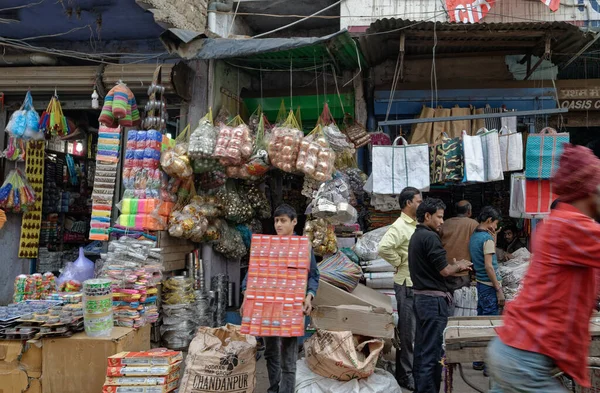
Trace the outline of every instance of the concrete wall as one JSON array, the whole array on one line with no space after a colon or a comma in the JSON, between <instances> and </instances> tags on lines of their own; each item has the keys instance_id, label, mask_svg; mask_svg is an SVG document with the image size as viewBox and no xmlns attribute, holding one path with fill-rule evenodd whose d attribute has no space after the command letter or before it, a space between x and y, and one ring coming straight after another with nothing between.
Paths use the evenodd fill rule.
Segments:
<instances>
[{"instance_id":1,"label":"concrete wall","mask_svg":"<svg viewBox=\"0 0 600 393\"><path fill-rule=\"evenodd\" d=\"M205 30L207 19L207 10L208 0L137 0L137 3L143 8L148 10L153 13L155 21L160 25L166 28L173 27L200 32Z\"/></svg>"},{"instance_id":2,"label":"concrete wall","mask_svg":"<svg viewBox=\"0 0 600 393\"><path fill-rule=\"evenodd\" d=\"M484 56L480 57L470 57L446 58L436 59L436 72L438 82L443 81L454 81L458 80L473 81L509 81L515 79L507 67L504 56ZM405 59L404 76L404 83L416 83L421 82L429 84L431 80L432 59ZM396 64L396 60L388 60L374 68L375 86L390 86L393 80L394 73ZM469 64L469 68L465 69L465 64ZM475 72L472 70L480 70Z\"/></svg>"},{"instance_id":3,"label":"concrete wall","mask_svg":"<svg viewBox=\"0 0 600 393\"><path fill-rule=\"evenodd\" d=\"M493 23L525 22L534 20L542 22L563 21L583 26L598 26L600 19L600 0L562 0L558 11L553 12L544 4L540 1L514 0L502 0L497 2L482 22ZM362 26L368 26L378 19L389 18L398 18L412 20L448 21L444 1L420 0L346 0L341 5L341 29Z\"/></svg>"},{"instance_id":4,"label":"concrete wall","mask_svg":"<svg viewBox=\"0 0 600 393\"><path fill-rule=\"evenodd\" d=\"M222 106L226 106L231 114L237 114L237 104L225 96L221 92L221 88L225 88L230 92L238 96L244 88L250 88L251 84L251 77L243 70L229 65L223 61L214 61L212 64L212 79L209 75L209 105L213 110L215 117Z\"/></svg>"}]
</instances>

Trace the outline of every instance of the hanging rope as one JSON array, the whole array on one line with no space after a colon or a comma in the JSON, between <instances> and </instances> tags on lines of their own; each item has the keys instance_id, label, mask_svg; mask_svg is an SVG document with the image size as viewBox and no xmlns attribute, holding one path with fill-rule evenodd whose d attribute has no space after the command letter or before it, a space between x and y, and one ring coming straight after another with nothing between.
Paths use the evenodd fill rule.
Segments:
<instances>
[{"instance_id":1,"label":"hanging rope","mask_svg":"<svg viewBox=\"0 0 600 393\"><path fill-rule=\"evenodd\" d=\"M316 90L317 104L317 108L320 108L319 91L318 82L319 84L319 78L317 70L316 59L316 50L314 50L314 58L315 76ZM321 71L324 72L324 71L325 70Z\"/></svg>"},{"instance_id":2,"label":"hanging rope","mask_svg":"<svg viewBox=\"0 0 600 393\"><path fill-rule=\"evenodd\" d=\"M434 21L434 43L432 51L433 56L432 57L432 64L430 80L431 78L431 92L432 96L431 100L431 107L433 108L437 107L438 101L437 73L436 72L436 63L435 59L437 43L437 34L436 27L437 25ZM435 107L434 104L434 96L435 98ZM433 94L435 90L435 95Z\"/></svg>"},{"instance_id":3,"label":"hanging rope","mask_svg":"<svg viewBox=\"0 0 600 393\"><path fill-rule=\"evenodd\" d=\"M339 89L339 87L337 81L337 75L334 67L332 66L334 65L330 65L332 69L334 79L336 90L340 102L341 110L342 108L342 113L345 113L345 110Z\"/></svg>"},{"instance_id":4,"label":"hanging rope","mask_svg":"<svg viewBox=\"0 0 600 393\"><path fill-rule=\"evenodd\" d=\"M293 65L293 59L291 55L290 56L290 108L294 109L293 108Z\"/></svg>"},{"instance_id":5,"label":"hanging rope","mask_svg":"<svg viewBox=\"0 0 600 393\"><path fill-rule=\"evenodd\" d=\"M263 86L262 69L262 64L260 64L260 90L261 106L263 109L264 110L263 90Z\"/></svg>"}]
</instances>

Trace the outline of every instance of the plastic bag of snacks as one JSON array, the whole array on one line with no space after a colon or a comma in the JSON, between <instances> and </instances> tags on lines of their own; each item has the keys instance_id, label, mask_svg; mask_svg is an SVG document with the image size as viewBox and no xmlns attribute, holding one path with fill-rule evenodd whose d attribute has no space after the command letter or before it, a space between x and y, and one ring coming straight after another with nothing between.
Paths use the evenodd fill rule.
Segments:
<instances>
[{"instance_id":1,"label":"plastic bag of snacks","mask_svg":"<svg viewBox=\"0 0 600 393\"><path fill-rule=\"evenodd\" d=\"M9 122L6 127L6 131L12 136L19 138L30 139L44 139L44 134L40 132L39 126L40 118L33 105L32 94L28 91L21 107L11 115Z\"/></svg>"},{"instance_id":2,"label":"plastic bag of snacks","mask_svg":"<svg viewBox=\"0 0 600 393\"><path fill-rule=\"evenodd\" d=\"M337 239L335 235L334 228L327 223L324 219L319 219L315 220L310 220L306 222L304 230L304 235L308 237L311 242L315 255L323 256L333 254L337 251Z\"/></svg>"},{"instance_id":3,"label":"plastic bag of snacks","mask_svg":"<svg viewBox=\"0 0 600 393\"><path fill-rule=\"evenodd\" d=\"M235 223L243 223L252 219L254 212L246 196L242 193L238 192L234 184L230 181L225 188L218 193L224 204L224 218Z\"/></svg>"},{"instance_id":4,"label":"plastic bag of snacks","mask_svg":"<svg viewBox=\"0 0 600 393\"><path fill-rule=\"evenodd\" d=\"M210 157L213 155L217 139L217 131L213 125L212 116L212 110L208 110L210 111L199 121L199 125L193 131L190 136L188 153L190 158L195 159L205 157Z\"/></svg>"},{"instance_id":5,"label":"plastic bag of snacks","mask_svg":"<svg viewBox=\"0 0 600 393\"><path fill-rule=\"evenodd\" d=\"M268 157L265 135L266 119L262 113L258 123L254 147L254 151L248 162L245 165L247 172L252 176L261 176L267 173L270 167Z\"/></svg>"},{"instance_id":6,"label":"plastic bag of snacks","mask_svg":"<svg viewBox=\"0 0 600 393\"><path fill-rule=\"evenodd\" d=\"M36 200L35 192L20 169L12 169L0 189L0 207L6 211L15 213L26 212L33 206Z\"/></svg>"},{"instance_id":7,"label":"plastic bag of snacks","mask_svg":"<svg viewBox=\"0 0 600 393\"><path fill-rule=\"evenodd\" d=\"M249 201L251 206L254 210L256 215L259 219L267 219L271 217L271 210L272 208L270 203L263 192L255 185L250 185L243 188L243 190Z\"/></svg>"},{"instance_id":8,"label":"plastic bag of snacks","mask_svg":"<svg viewBox=\"0 0 600 393\"><path fill-rule=\"evenodd\" d=\"M333 118L330 111L327 102L324 106L324 108L319 120L319 124L323 125L323 132L325 136L329 142L330 146L336 153L340 153L348 150L354 153L354 145L348 141L347 137L340 131Z\"/></svg>"},{"instance_id":9,"label":"plastic bag of snacks","mask_svg":"<svg viewBox=\"0 0 600 393\"><path fill-rule=\"evenodd\" d=\"M208 219L202 214L205 208L203 199L195 196L186 204L179 209L175 209L169 216L169 227L168 225L169 234L174 237L189 239L195 242L199 242L206 232L208 225Z\"/></svg>"},{"instance_id":10,"label":"plastic bag of snacks","mask_svg":"<svg viewBox=\"0 0 600 393\"><path fill-rule=\"evenodd\" d=\"M296 169L313 178L318 181L326 181L330 179L334 170L335 155L323 133L321 125L317 125L317 127L307 136L301 142L296 165Z\"/></svg>"},{"instance_id":11,"label":"plastic bag of snacks","mask_svg":"<svg viewBox=\"0 0 600 393\"><path fill-rule=\"evenodd\" d=\"M245 124L238 115L231 122L226 125L220 125L219 132L214 152L214 157L219 159L222 165L227 166L237 166L246 162L253 152L253 143L249 127Z\"/></svg>"},{"instance_id":12,"label":"plastic bag of snacks","mask_svg":"<svg viewBox=\"0 0 600 393\"><path fill-rule=\"evenodd\" d=\"M280 126L275 127L272 131L270 139L268 143L268 155L272 165L286 172L291 173L295 171L301 142L304 135L300 129L293 112L291 110L288 117L284 123Z\"/></svg>"},{"instance_id":13,"label":"plastic bag of snacks","mask_svg":"<svg viewBox=\"0 0 600 393\"><path fill-rule=\"evenodd\" d=\"M187 155L188 147L189 131L190 127L189 125L176 137L176 144L174 148L170 148L162 152L160 162L163 169L169 176L183 179L187 179L193 175L193 171L189 159Z\"/></svg>"},{"instance_id":14,"label":"plastic bag of snacks","mask_svg":"<svg viewBox=\"0 0 600 393\"><path fill-rule=\"evenodd\" d=\"M363 126L355 121L355 120L350 114L346 114L344 118L344 122L345 128L344 133L350 140L354 145L356 149L368 145L371 141L371 137Z\"/></svg>"}]
</instances>

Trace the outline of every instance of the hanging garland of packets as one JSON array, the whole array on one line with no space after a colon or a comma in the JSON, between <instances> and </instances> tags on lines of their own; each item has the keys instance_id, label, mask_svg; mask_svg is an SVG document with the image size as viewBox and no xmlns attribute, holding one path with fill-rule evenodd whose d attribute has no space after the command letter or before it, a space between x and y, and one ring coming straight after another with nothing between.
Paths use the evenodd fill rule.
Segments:
<instances>
[{"instance_id":1,"label":"hanging garland of packets","mask_svg":"<svg viewBox=\"0 0 600 393\"><path fill-rule=\"evenodd\" d=\"M90 228L89 239L94 240L107 241L109 238L109 231L112 212L113 199L116 181L119 157L120 139L121 131L120 127L111 128L104 125L100 125L99 129L96 162L96 168L92 198L92 214Z\"/></svg>"},{"instance_id":2,"label":"hanging garland of packets","mask_svg":"<svg viewBox=\"0 0 600 393\"><path fill-rule=\"evenodd\" d=\"M41 227L42 211L43 193L44 171L45 167L44 162L44 151L45 143L42 141L32 141L27 145L26 162L26 178L35 192L36 200L32 208L23 215L21 230L19 251L18 258L38 258L40 229Z\"/></svg>"},{"instance_id":3,"label":"hanging garland of packets","mask_svg":"<svg viewBox=\"0 0 600 393\"><path fill-rule=\"evenodd\" d=\"M57 95L55 94L50 101L46 110L42 114L40 120L39 129L49 136L56 136L60 137L68 135L73 131L69 127L67 119L63 113L61 105Z\"/></svg>"}]
</instances>

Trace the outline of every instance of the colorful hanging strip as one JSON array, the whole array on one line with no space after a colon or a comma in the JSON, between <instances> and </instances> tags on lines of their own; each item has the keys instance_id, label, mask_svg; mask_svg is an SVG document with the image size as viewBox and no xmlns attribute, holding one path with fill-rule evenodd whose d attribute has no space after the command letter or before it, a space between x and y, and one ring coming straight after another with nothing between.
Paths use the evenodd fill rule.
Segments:
<instances>
[{"instance_id":1,"label":"colorful hanging strip","mask_svg":"<svg viewBox=\"0 0 600 393\"><path fill-rule=\"evenodd\" d=\"M44 163L44 155L45 141L30 141L27 146L26 161L26 177L31 186L35 190L36 201L31 209L23 215L21 230L19 253L19 258L38 258L40 230L41 226L42 212L44 173L45 166Z\"/></svg>"},{"instance_id":2,"label":"colorful hanging strip","mask_svg":"<svg viewBox=\"0 0 600 393\"><path fill-rule=\"evenodd\" d=\"M94 181L92 199L93 203L89 237L90 240L108 241L109 237L109 230L111 221L112 207L116 182L121 132L121 127L111 128L101 125L99 129L98 142L98 150L96 160L96 169Z\"/></svg>"},{"instance_id":3,"label":"colorful hanging strip","mask_svg":"<svg viewBox=\"0 0 600 393\"><path fill-rule=\"evenodd\" d=\"M477 23L481 21L492 8L495 4L496 0L446 0L447 11L448 11L450 22L467 23ZM559 0L551 0L558 2ZM544 0L547 1L552 1L550 0Z\"/></svg>"}]
</instances>

